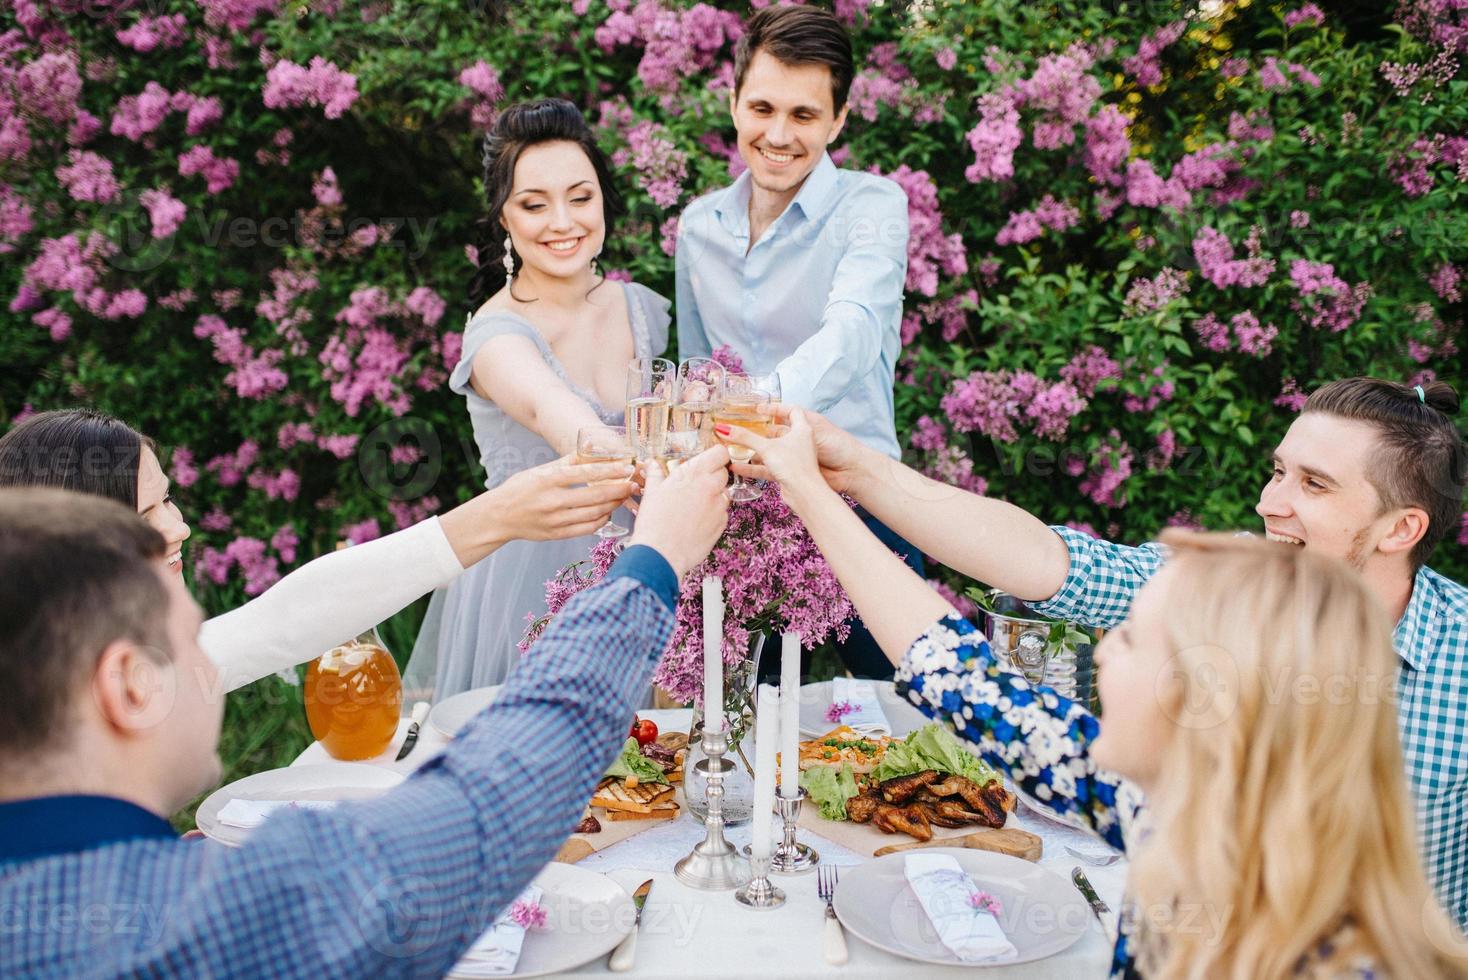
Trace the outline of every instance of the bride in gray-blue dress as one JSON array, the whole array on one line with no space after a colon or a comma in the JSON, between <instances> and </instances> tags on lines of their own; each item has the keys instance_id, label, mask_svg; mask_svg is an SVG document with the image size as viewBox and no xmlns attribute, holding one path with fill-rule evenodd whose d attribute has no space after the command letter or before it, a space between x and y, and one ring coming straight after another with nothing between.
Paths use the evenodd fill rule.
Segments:
<instances>
[{"instance_id":1,"label":"bride in gray-blue dress","mask_svg":"<svg viewBox=\"0 0 1468 980\"><path fill-rule=\"evenodd\" d=\"M485 141L485 188L491 204L488 225L496 231L481 248L472 294L478 308L466 325L461 358L448 380L451 389L465 397L487 487L494 487L518 471L574 453L577 429L623 423L626 365L633 357L656 357L667 346L669 301L643 286L603 279L594 261L621 203L593 137L576 108L563 100L545 100L507 108ZM404 680L409 691L421 695L430 684L434 701L471 688L500 683L519 656L518 644L530 619L545 613L545 582L570 562L587 557L598 538L591 535L562 541L510 541L433 597ZM621 510L613 518L626 525L629 516Z\"/></svg>"}]
</instances>

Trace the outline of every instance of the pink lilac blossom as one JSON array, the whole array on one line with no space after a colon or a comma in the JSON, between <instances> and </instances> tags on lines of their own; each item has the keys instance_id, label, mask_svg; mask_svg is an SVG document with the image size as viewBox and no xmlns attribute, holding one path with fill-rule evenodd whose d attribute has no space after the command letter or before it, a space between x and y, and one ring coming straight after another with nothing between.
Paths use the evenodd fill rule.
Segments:
<instances>
[{"instance_id":1,"label":"pink lilac blossom","mask_svg":"<svg viewBox=\"0 0 1468 980\"><path fill-rule=\"evenodd\" d=\"M67 164L56 168L55 175L58 181L74 200L97 203L112 203L118 199L119 186L114 176L111 162L90 151L69 150Z\"/></svg>"},{"instance_id":2,"label":"pink lilac blossom","mask_svg":"<svg viewBox=\"0 0 1468 980\"><path fill-rule=\"evenodd\" d=\"M207 194L217 194L230 187L239 176L239 163L235 160L225 157L216 157L210 147L203 145L197 145L181 154L178 159L178 169L181 176L201 175L205 178Z\"/></svg>"},{"instance_id":3,"label":"pink lilac blossom","mask_svg":"<svg viewBox=\"0 0 1468 980\"><path fill-rule=\"evenodd\" d=\"M1148 468L1155 471L1163 469L1170 465L1177 454L1176 434L1171 428L1161 430L1156 436L1156 444L1154 450L1148 454L1146 460Z\"/></svg>"},{"instance_id":4,"label":"pink lilac blossom","mask_svg":"<svg viewBox=\"0 0 1468 980\"><path fill-rule=\"evenodd\" d=\"M360 434L332 434L317 438L317 446L338 459L347 459L353 455L360 440Z\"/></svg>"},{"instance_id":5,"label":"pink lilac blossom","mask_svg":"<svg viewBox=\"0 0 1468 980\"><path fill-rule=\"evenodd\" d=\"M1080 211L1068 202L1059 201L1047 193L1033 210L1011 213L1007 223L997 234L995 240L997 245L1023 244L1041 236L1046 228L1061 233L1080 222Z\"/></svg>"},{"instance_id":6,"label":"pink lilac blossom","mask_svg":"<svg viewBox=\"0 0 1468 980\"><path fill-rule=\"evenodd\" d=\"M149 81L140 94L120 98L115 107L110 123L110 133L138 143L161 126L172 109L172 97L169 92L155 81Z\"/></svg>"},{"instance_id":7,"label":"pink lilac blossom","mask_svg":"<svg viewBox=\"0 0 1468 980\"><path fill-rule=\"evenodd\" d=\"M1099 505L1109 508L1125 507L1124 485L1131 475L1134 456L1133 450L1121 438L1117 430L1112 429L1108 438L1092 456L1092 469L1080 483L1079 487L1082 493Z\"/></svg>"},{"instance_id":8,"label":"pink lilac blossom","mask_svg":"<svg viewBox=\"0 0 1468 980\"><path fill-rule=\"evenodd\" d=\"M1135 280L1128 291L1123 307L1130 315L1142 315L1157 312L1167 307L1170 303L1189 292L1187 274L1181 270L1169 267L1162 269L1153 279L1141 278Z\"/></svg>"},{"instance_id":9,"label":"pink lilac blossom","mask_svg":"<svg viewBox=\"0 0 1468 980\"><path fill-rule=\"evenodd\" d=\"M537 903L525 900L517 900L512 904L509 914L510 920L523 929L544 929L548 920L546 911Z\"/></svg>"},{"instance_id":10,"label":"pink lilac blossom","mask_svg":"<svg viewBox=\"0 0 1468 980\"><path fill-rule=\"evenodd\" d=\"M31 143L28 127L24 118L18 115L9 115L0 120L0 160L10 159L19 160L24 158L30 153Z\"/></svg>"},{"instance_id":11,"label":"pink lilac blossom","mask_svg":"<svg viewBox=\"0 0 1468 980\"><path fill-rule=\"evenodd\" d=\"M181 46L187 38L186 17L182 13L155 17L142 17L129 28L116 32L115 36L118 42L140 53L149 53L159 48L169 49Z\"/></svg>"},{"instance_id":12,"label":"pink lilac blossom","mask_svg":"<svg viewBox=\"0 0 1468 980\"><path fill-rule=\"evenodd\" d=\"M193 136L200 135L220 120L223 116L223 102L218 98L213 96L200 98L191 96L183 92L174 93L171 101L175 109L186 113L186 135Z\"/></svg>"},{"instance_id":13,"label":"pink lilac blossom","mask_svg":"<svg viewBox=\"0 0 1468 980\"><path fill-rule=\"evenodd\" d=\"M977 891L969 895L969 905L975 909L997 916L1002 915L1002 903L993 895L984 891Z\"/></svg>"},{"instance_id":14,"label":"pink lilac blossom","mask_svg":"<svg viewBox=\"0 0 1468 980\"><path fill-rule=\"evenodd\" d=\"M169 468L174 483L183 488L191 487L197 482L199 475L195 462L194 454L188 447L180 446L173 449L170 457Z\"/></svg>"},{"instance_id":15,"label":"pink lilac blossom","mask_svg":"<svg viewBox=\"0 0 1468 980\"><path fill-rule=\"evenodd\" d=\"M279 366L285 355L283 350L268 349L258 354L244 339L245 335L242 329L229 327L222 318L209 314L198 317L194 329L195 337L209 340L213 346L215 360L233 369L225 376L224 383L235 390L238 397L258 400L262 400L284 389L290 379Z\"/></svg>"},{"instance_id":16,"label":"pink lilac blossom","mask_svg":"<svg viewBox=\"0 0 1468 980\"><path fill-rule=\"evenodd\" d=\"M13 243L34 229L33 211L26 199L15 192L9 184L0 184L0 242L6 243L0 253L11 251Z\"/></svg>"},{"instance_id":17,"label":"pink lilac blossom","mask_svg":"<svg viewBox=\"0 0 1468 980\"><path fill-rule=\"evenodd\" d=\"M263 491L270 500L281 499L293 502L298 496L301 484L299 476L291 469L283 469L276 475L257 470L249 475L246 482L251 488Z\"/></svg>"},{"instance_id":18,"label":"pink lilac blossom","mask_svg":"<svg viewBox=\"0 0 1468 980\"><path fill-rule=\"evenodd\" d=\"M261 594L281 578L278 558L267 554L267 546L265 542L255 538L241 536L235 539L224 550L224 557L236 565L244 577L244 590L247 595L254 596Z\"/></svg>"},{"instance_id":19,"label":"pink lilac blossom","mask_svg":"<svg viewBox=\"0 0 1468 980\"><path fill-rule=\"evenodd\" d=\"M1101 382L1108 379L1119 379L1122 375L1121 367L1104 349L1096 345L1090 345L1074 356L1059 372L1062 379L1070 383L1082 398L1092 398Z\"/></svg>"},{"instance_id":20,"label":"pink lilac blossom","mask_svg":"<svg viewBox=\"0 0 1468 980\"><path fill-rule=\"evenodd\" d=\"M340 207L343 203L343 199L334 170L329 165L316 175L312 185L312 194L318 205L324 208L333 208Z\"/></svg>"},{"instance_id":21,"label":"pink lilac blossom","mask_svg":"<svg viewBox=\"0 0 1468 980\"><path fill-rule=\"evenodd\" d=\"M1217 287L1226 288L1233 286L1250 287L1263 286L1275 269L1275 261L1255 254L1246 259L1235 259L1234 247L1225 234L1214 228L1205 225L1193 239L1193 252L1202 275ZM1258 249L1258 236L1251 233L1252 251Z\"/></svg>"},{"instance_id":22,"label":"pink lilac blossom","mask_svg":"<svg viewBox=\"0 0 1468 980\"><path fill-rule=\"evenodd\" d=\"M404 501L392 500L388 501L388 508L394 519L396 526L399 530L408 528L423 521L438 511L440 503L437 497L429 496L410 504Z\"/></svg>"},{"instance_id":23,"label":"pink lilac blossom","mask_svg":"<svg viewBox=\"0 0 1468 980\"><path fill-rule=\"evenodd\" d=\"M1037 110L1040 114L1034 125L1032 138L1037 149L1055 149L1074 144L1075 127L1087 119L1091 107L1101 94L1101 84L1088 72L1094 60L1088 49L1081 44L1074 44L1061 54L1049 54L1039 57L1034 74L1014 85L1017 100L1028 109Z\"/></svg>"},{"instance_id":24,"label":"pink lilac blossom","mask_svg":"<svg viewBox=\"0 0 1468 980\"><path fill-rule=\"evenodd\" d=\"M939 68L945 71L951 71L956 67L958 59L956 51L951 47L944 47L935 53L934 58Z\"/></svg>"},{"instance_id":25,"label":"pink lilac blossom","mask_svg":"<svg viewBox=\"0 0 1468 980\"><path fill-rule=\"evenodd\" d=\"M842 718L849 714L853 714L860 710L858 706L848 701L839 701L831 704L825 713L824 718L827 723L834 724L840 724Z\"/></svg>"},{"instance_id":26,"label":"pink lilac blossom","mask_svg":"<svg viewBox=\"0 0 1468 980\"><path fill-rule=\"evenodd\" d=\"M1123 407L1130 413L1139 413L1152 412L1161 404L1172 399L1175 393L1175 388L1172 382L1166 379L1152 382L1146 396L1131 394L1126 395L1123 400ZM1151 378L1163 378L1168 361L1164 362L1153 369L1151 373L1142 375L1141 380L1148 383Z\"/></svg>"},{"instance_id":27,"label":"pink lilac blossom","mask_svg":"<svg viewBox=\"0 0 1468 980\"><path fill-rule=\"evenodd\" d=\"M1284 15L1284 25L1288 30L1306 23L1317 27L1323 24L1325 15L1322 9L1315 3L1308 3Z\"/></svg>"},{"instance_id":28,"label":"pink lilac blossom","mask_svg":"<svg viewBox=\"0 0 1468 980\"><path fill-rule=\"evenodd\" d=\"M67 139L69 145L78 147L88 145L102 129L102 123L99 118L83 109L79 109L68 130Z\"/></svg>"},{"instance_id":29,"label":"pink lilac blossom","mask_svg":"<svg viewBox=\"0 0 1468 980\"><path fill-rule=\"evenodd\" d=\"M644 120L631 127L625 134L627 146L613 153L613 163L620 167L630 165L637 171L639 183L657 205L664 208L673 207L677 202L682 192L682 181L687 177L687 155L678 149L660 126L652 121Z\"/></svg>"},{"instance_id":30,"label":"pink lilac blossom","mask_svg":"<svg viewBox=\"0 0 1468 980\"><path fill-rule=\"evenodd\" d=\"M349 330L344 334L332 335L318 357L323 366L322 377L329 382L331 397L342 405L348 416L356 418L366 400L371 399L386 407L395 417L407 413L410 402L397 381L409 359L409 353L390 332L381 328L374 327L366 330Z\"/></svg>"},{"instance_id":31,"label":"pink lilac blossom","mask_svg":"<svg viewBox=\"0 0 1468 980\"><path fill-rule=\"evenodd\" d=\"M1094 178L1103 185L1120 186L1124 183L1122 168L1130 154L1131 144L1127 132L1129 120L1116 106L1106 105L1097 114L1086 121L1085 165Z\"/></svg>"},{"instance_id":32,"label":"pink lilac blossom","mask_svg":"<svg viewBox=\"0 0 1468 980\"><path fill-rule=\"evenodd\" d=\"M1308 227L1311 221L1310 213L1299 209L1291 211L1289 218L1289 224L1291 228L1300 229Z\"/></svg>"},{"instance_id":33,"label":"pink lilac blossom","mask_svg":"<svg viewBox=\"0 0 1468 980\"><path fill-rule=\"evenodd\" d=\"M956 380L941 401L941 406L956 432L977 432L1002 442L1011 443L1018 438L1017 422L1026 422L1038 437L1059 441L1066 434L1071 419L1084 410L1088 402L1069 381L1048 383L1029 372L991 372L975 371L966 378Z\"/></svg>"},{"instance_id":34,"label":"pink lilac blossom","mask_svg":"<svg viewBox=\"0 0 1468 980\"><path fill-rule=\"evenodd\" d=\"M1246 310L1234 315L1231 319L1232 330L1242 353L1261 358L1266 357L1272 352L1272 343L1278 335L1278 329L1272 322L1261 325L1256 315Z\"/></svg>"},{"instance_id":35,"label":"pink lilac blossom","mask_svg":"<svg viewBox=\"0 0 1468 980\"><path fill-rule=\"evenodd\" d=\"M246 31L255 19L262 14L272 16L279 12L280 0L195 0L204 11L206 24L213 29L225 28L232 32L239 33Z\"/></svg>"},{"instance_id":36,"label":"pink lilac blossom","mask_svg":"<svg viewBox=\"0 0 1468 980\"><path fill-rule=\"evenodd\" d=\"M244 479L244 474L253 467L259 453L259 444L252 440L243 441L235 452L214 457L205 464L205 470L213 474L221 486L230 487L237 485Z\"/></svg>"},{"instance_id":37,"label":"pink lilac blossom","mask_svg":"<svg viewBox=\"0 0 1468 980\"><path fill-rule=\"evenodd\" d=\"M1273 139L1275 133L1269 113L1261 109L1242 114L1232 111L1227 129L1230 140L1237 141L1268 142Z\"/></svg>"},{"instance_id":38,"label":"pink lilac blossom","mask_svg":"<svg viewBox=\"0 0 1468 980\"><path fill-rule=\"evenodd\" d=\"M677 216L672 216L663 221L659 229L659 245L664 254L670 257L675 257L680 220Z\"/></svg>"},{"instance_id":39,"label":"pink lilac blossom","mask_svg":"<svg viewBox=\"0 0 1468 980\"><path fill-rule=\"evenodd\" d=\"M1435 269L1427 278L1427 282L1432 289L1440 298L1449 303L1456 303L1461 301L1462 295L1460 288L1461 276L1458 270L1453 264L1444 262Z\"/></svg>"},{"instance_id":40,"label":"pink lilac blossom","mask_svg":"<svg viewBox=\"0 0 1468 980\"><path fill-rule=\"evenodd\" d=\"M1277 406L1287 408L1298 413L1303 409L1308 397L1299 387L1298 382L1292 377L1286 377L1279 395L1274 398L1273 403Z\"/></svg>"},{"instance_id":41,"label":"pink lilac blossom","mask_svg":"<svg viewBox=\"0 0 1468 980\"><path fill-rule=\"evenodd\" d=\"M135 319L141 316L146 310L148 303L146 295L140 290L133 288L129 288L112 295L108 300L104 311L99 314L102 318L110 320L127 319Z\"/></svg>"},{"instance_id":42,"label":"pink lilac blossom","mask_svg":"<svg viewBox=\"0 0 1468 980\"><path fill-rule=\"evenodd\" d=\"M285 423L279 429L277 435L277 445L282 450L289 450L298 444L312 445L315 437L311 425L307 423Z\"/></svg>"},{"instance_id":43,"label":"pink lilac blossom","mask_svg":"<svg viewBox=\"0 0 1468 980\"><path fill-rule=\"evenodd\" d=\"M21 106L31 113L56 125L64 125L74 117L83 83L77 69L77 56L73 51L46 53L23 67L14 76L15 92Z\"/></svg>"},{"instance_id":44,"label":"pink lilac blossom","mask_svg":"<svg viewBox=\"0 0 1468 980\"><path fill-rule=\"evenodd\" d=\"M342 538L352 545L362 544L379 538L383 535L377 518L370 518L354 524L343 526L339 532Z\"/></svg>"},{"instance_id":45,"label":"pink lilac blossom","mask_svg":"<svg viewBox=\"0 0 1468 980\"><path fill-rule=\"evenodd\" d=\"M924 452L939 452L947 445L947 438L942 426L929 415L923 415L918 420L909 437L909 444L911 448Z\"/></svg>"},{"instance_id":46,"label":"pink lilac blossom","mask_svg":"<svg viewBox=\"0 0 1468 980\"><path fill-rule=\"evenodd\" d=\"M965 135L976 159L965 171L965 178L970 182L977 183L988 180L1004 180L1014 177L1013 156L1023 139L1019 113L1014 98L1008 94L990 93L978 98L980 122Z\"/></svg>"},{"instance_id":47,"label":"pink lilac blossom","mask_svg":"<svg viewBox=\"0 0 1468 980\"><path fill-rule=\"evenodd\" d=\"M973 472L974 465L972 460L963 449L957 446L947 445L933 455L921 470L924 475L940 483L956 487L980 496L986 494L988 487L987 480Z\"/></svg>"},{"instance_id":48,"label":"pink lilac blossom","mask_svg":"<svg viewBox=\"0 0 1468 980\"><path fill-rule=\"evenodd\" d=\"M1231 341L1228 326L1219 319L1216 314L1209 312L1194 323L1194 329L1205 347L1210 350L1217 352L1224 352L1230 349Z\"/></svg>"},{"instance_id":49,"label":"pink lilac blossom","mask_svg":"<svg viewBox=\"0 0 1468 980\"><path fill-rule=\"evenodd\" d=\"M1165 179L1158 174L1150 161L1143 159L1133 159L1128 165L1126 173L1126 201L1133 206L1154 208L1169 207L1181 210L1191 205L1192 196L1177 177Z\"/></svg>"},{"instance_id":50,"label":"pink lilac blossom","mask_svg":"<svg viewBox=\"0 0 1468 980\"><path fill-rule=\"evenodd\" d=\"M1176 21L1156 31L1144 38L1140 43L1136 54L1123 59L1123 66L1126 72L1133 77L1139 86L1153 86L1161 83L1163 79L1160 58L1163 52L1181 38L1187 26L1186 21Z\"/></svg>"},{"instance_id":51,"label":"pink lilac blossom","mask_svg":"<svg viewBox=\"0 0 1468 980\"><path fill-rule=\"evenodd\" d=\"M295 528L292 524L285 524L278 528L270 540L270 546L279 556L282 561L289 565L295 562L299 545L299 537Z\"/></svg>"},{"instance_id":52,"label":"pink lilac blossom","mask_svg":"<svg viewBox=\"0 0 1468 980\"><path fill-rule=\"evenodd\" d=\"M946 342L953 342L967 326L967 311L977 308L978 295L976 290L970 289L944 300L920 304L918 311L921 319L931 324L940 325L942 338Z\"/></svg>"},{"instance_id":53,"label":"pink lilac blossom","mask_svg":"<svg viewBox=\"0 0 1468 980\"><path fill-rule=\"evenodd\" d=\"M798 632L806 649L816 647L831 637L842 642L848 635L852 604L804 526L775 492L767 492L757 500L731 508L727 530L707 558L683 577L674 630L652 681L680 701L694 701L701 697L703 665L701 596L703 578L709 574L723 579L726 607L723 649L725 663L732 666L746 660L752 630ZM619 551L615 540L595 545L588 562L568 568L547 584L547 617L531 625L520 647L534 655L533 642L570 597L603 577Z\"/></svg>"},{"instance_id":54,"label":"pink lilac blossom","mask_svg":"<svg viewBox=\"0 0 1468 980\"><path fill-rule=\"evenodd\" d=\"M226 531L233 526L233 519L217 503L210 511L202 516L199 521L200 525L204 530L214 533Z\"/></svg>"},{"instance_id":55,"label":"pink lilac blossom","mask_svg":"<svg viewBox=\"0 0 1468 980\"><path fill-rule=\"evenodd\" d=\"M233 563L223 552L210 546L206 545L197 549L194 567L196 578L201 581L207 581L217 585L222 585L226 582Z\"/></svg>"},{"instance_id":56,"label":"pink lilac blossom","mask_svg":"<svg viewBox=\"0 0 1468 980\"><path fill-rule=\"evenodd\" d=\"M418 286L405 299L403 305L406 310L418 316L427 327L434 327L440 322L447 308L446 302L436 291L426 286Z\"/></svg>"},{"instance_id":57,"label":"pink lilac blossom","mask_svg":"<svg viewBox=\"0 0 1468 980\"><path fill-rule=\"evenodd\" d=\"M594 40L603 51L610 52L620 46L641 44L644 49L638 65L638 80L654 93L676 94L683 79L712 67L720 51L743 31L739 14L700 3L681 11L667 9L655 0L640 0L632 10L617 9L594 31Z\"/></svg>"},{"instance_id":58,"label":"pink lilac blossom","mask_svg":"<svg viewBox=\"0 0 1468 980\"><path fill-rule=\"evenodd\" d=\"M1196 191L1206 187L1221 187L1226 185L1232 175L1242 167L1242 162L1237 155L1238 146L1233 141L1211 145L1186 155L1179 160L1172 170L1172 179L1177 180L1187 191Z\"/></svg>"},{"instance_id":59,"label":"pink lilac blossom","mask_svg":"<svg viewBox=\"0 0 1468 980\"><path fill-rule=\"evenodd\" d=\"M940 273L951 277L964 275L968 268L962 238L958 233L944 234L936 184L925 170L913 170L904 164L885 176L900 186L907 197L909 226L907 271L905 284L907 289L929 297L937 295ZM880 170L873 166L871 172L880 174Z\"/></svg>"},{"instance_id":60,"label":"pink lilac blossom","mask_svg":"<svg viewBox=\"0 0 1468 980\"><path fill-rule=\"evenodd\" d=\"M971 599L958 593L944 582L934 579L928 579L927 584L944 599L948 602L959 615L974 621L979 611L976 603Z\"/></svg>"},{"instance_id":61,"label":"pink lilac blossom","mask_svg":"<svg viewBox=\"0 0 1468 980\"><path fill-rule=\"evenodd\" d=\"M156 239L166 238L174 233L182 223L187 210L184 204L164 190L152 189L141 192L139 199L141 204L149 215L152 237Z\"/></svg>"},{"instance_id":62,"label":"pink lilac blossom","mask_svg":"<svg viewBox=\"0 0 1468 980\"><path fill-rule=\"evenodd\" d=\"M166 294L158 299L158 305L176 312L181 312L197 298L193 290L189 289L182 289Z\"/></svg>"},{"instance_id":63,"label":"pink lilac blossom","mask_svg":"<svg viewBox=\"0 0 1468 980\"><path fill-rule=\"evenodd\" d=\"M32 322L47 329L52 340L58 343L63 341L70 336L73 322L70 316L58 309L52 308L35 313L32 318Z\"/></svg>"},{"instance_id":64,"label":"pink lilac blossom","mask_svg":"<svg viewBox=\"0 0 1468 980\"><path fill-rule=\"evenodd\" d=\"M1204 531L1205 527L1188 509L1184 508L1177 511L1165 521L1165 527L1173 527L1196 531Z\"/></svg>"},{"instance_id":65,"label":"pink lilac blossom","mask_svg":"<svg viewBox=\"0 0 1468 980\"><path fill-rule=\"evenodd\" d=\"M266 108L277 108L310 106L322 108L325 118L338 119L355 103L359 95L355 76L342 70L318 55L305 67L283 59L270 68L263 91L263 100Z\"/></svg>"}]
</instances>

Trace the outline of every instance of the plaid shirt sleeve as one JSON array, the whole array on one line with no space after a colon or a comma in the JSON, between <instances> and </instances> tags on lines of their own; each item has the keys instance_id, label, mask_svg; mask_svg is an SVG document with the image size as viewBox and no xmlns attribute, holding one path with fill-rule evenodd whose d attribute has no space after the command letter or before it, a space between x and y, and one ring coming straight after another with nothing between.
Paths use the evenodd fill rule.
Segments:
<instances>
[{"instance_id":1,"label":"plaid shirt sleeve","mask_svg":"<svg viewBox=\"0 0 1468 980\"><path fill-rule=\"evenodd\" d=\"M1149 543L1139 546L1126 546L1102 540L1065 526L1052 526L1053 530L1063 539L1069 551L1069 572L1060 590L1048 600L1026 603L1030 608L1043 615L1076 623L1089 628L1113 628L1124 619L1137 592L1160 568L1166 557L1166 550L1158 543Z\"/></svg>"},{"instance_id":2,"label":"plaid shirt sleeve","mask_svg":"<svg viewBox=\"0 0 1468 980\"><path fill-rule=\"evenodd\" d=\"M0 877L0 904L42 916L0 942L0 976L90 975L334 977L441 976L550 859L573 829L601 773L619 749L628 722L673 628L671 572L654 553L634 555L603 582L572 599L513 673L492 708L480 715L446 752L383 798L322 811L291 811L272 818L238 850L192 840L134 840L39 860ZM69 929L48 926L57 909L74 911ZM97 922L81 929L76 911L98 909ZM116 920L127 911L129 929Z\"/></svg>"}]
</instances>

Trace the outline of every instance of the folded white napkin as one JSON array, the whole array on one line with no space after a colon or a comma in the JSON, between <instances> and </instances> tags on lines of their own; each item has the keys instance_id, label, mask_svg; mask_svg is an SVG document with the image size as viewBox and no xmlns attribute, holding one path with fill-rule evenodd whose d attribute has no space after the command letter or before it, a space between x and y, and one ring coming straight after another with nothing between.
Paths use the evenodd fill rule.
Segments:
<instances>
[{"instance_id":1,"label":"folded white napkin","mask_svg":"<svg viewBox=\"0 0 1468 980\"><path fill-rule=\"evenodd\" d=\"M476 941L450 971L456 976L475 977L501 976L513 973L517 966L527 930L511 919L512 902ZM516 901L538 904L542 895L541 887L531 884L524 889Z\"/></svg>"},{"instance_id":2,"label":"folded white napkin","mask_svg":"<svg viewBox=\"0 0 1468 980\"><path fill-rule=\"evenodd\" d=\"M282 808L324 810L333 809L338 801L310 800L280 801L232 799L219 812L218 819L221 824L242 829L253 829L259 826L275 811Z\"/></svg>"},{"instance_id":3,"label":"folded white napkin","mask_svg":"<svg viewBox=\"0 0 1468 980\"><path fill-rule=\"evenodd\" d=\"M842 716L837 723L846 725L861 734L870 736L891 735L891 727L878 698L874 682L870 680L845 677L835 677L832 684L832 705L846 702L854 706L857 710Z\"/></svg>"},{"instance_id":4,"label":"folded white napkin","mask_svg":"<svg viewBox=\"0 0 1468 980\"><path fill-rule=\"evenodd\" d=\"M945 854L908 854L905 860L905 874L944 946L965 962L1000 962L1017 957L1017 950L1007 938L994 915L974 905L973 898L979 890L953 857Z\"/></svg>"}]
</instances>

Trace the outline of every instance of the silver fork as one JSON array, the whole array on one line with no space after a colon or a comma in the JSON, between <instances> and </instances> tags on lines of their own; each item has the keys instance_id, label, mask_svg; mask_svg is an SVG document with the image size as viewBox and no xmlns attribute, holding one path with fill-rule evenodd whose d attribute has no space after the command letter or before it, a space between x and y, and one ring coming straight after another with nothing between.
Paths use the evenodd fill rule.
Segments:
<instances>
[{"instance_id":1,"label":"silver fork","mask_svg":"<svg viewBox=\"0 0 1468 980\"><path fill-rule=\"evenodd\" d=\"M826 903L823 947L825 960L832 965L845 965L848 960L848 951L842 927L834 911L833 902L834 892L839 879L839 870L834 865L820 865L818 869L818 894Z\"/></svg>"}]
</instances>

